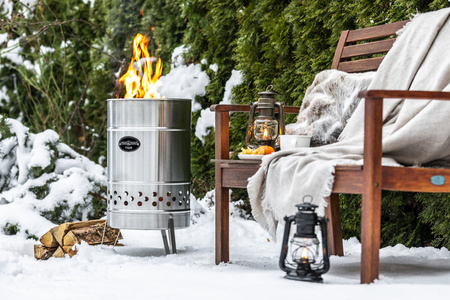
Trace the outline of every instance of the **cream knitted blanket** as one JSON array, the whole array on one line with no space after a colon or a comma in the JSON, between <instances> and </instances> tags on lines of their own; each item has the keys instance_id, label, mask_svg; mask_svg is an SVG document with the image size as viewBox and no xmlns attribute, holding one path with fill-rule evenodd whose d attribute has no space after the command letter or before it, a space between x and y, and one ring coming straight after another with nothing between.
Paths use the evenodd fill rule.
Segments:
<instances>
[{"instance_id":1,"label":"cream knitted blanket","mask_svg":"<svg viewBox=\"0 0 450 300\"><path fill-rule=\"evenodd\" d=\"M315 148L304 148L281 151L264 157L260 168L256 174L249 179L247 188L254 218L264 228L275 238L277 224L284 216L295 214L295 204L300 203L304 195L313 195L314 203L319 205L319 213L323 214L327 204L325 198L331 194L334 177L335 166L345 164L361 164L363 151L363 134L364 102L361 101L341 134L337 143ZM371 83L369 89L450 91L450 23L449 19L450 7L437 11L418 15L409 23L384 60ZM448 122L450 111L450 103L442 101L394 99L385 101L383 113L383 165L421 165L432 161L450 159L450 126Z\"/></svg>"}]
</instances>

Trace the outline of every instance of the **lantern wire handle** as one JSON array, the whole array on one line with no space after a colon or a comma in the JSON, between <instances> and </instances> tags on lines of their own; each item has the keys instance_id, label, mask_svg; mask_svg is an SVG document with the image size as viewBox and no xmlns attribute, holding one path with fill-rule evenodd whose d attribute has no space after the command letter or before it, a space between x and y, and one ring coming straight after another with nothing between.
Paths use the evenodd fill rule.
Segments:
<instances>
[{"instance_id":1,"label":"lantern wire handle","mask_svg":"<svg viewBox=\"0 0 450 300\"><path fill-rule=\"evenodd\" d=\"M273 85L269 85L266 89L266 91L272 91L273 87Z\"/></svg>"},{"instance_id":2,"label":"lantern wire handle","mask_svg":"<svg viewBox=\"0 0 450 300\"><path fill-rule=\"evenodd\" d=\"M312 195L305 195L303 198L303 203L311 204L313 200L313 199ZM307 200L308 198L309 200L309 201Z\"/></svg>"}]
</instances>

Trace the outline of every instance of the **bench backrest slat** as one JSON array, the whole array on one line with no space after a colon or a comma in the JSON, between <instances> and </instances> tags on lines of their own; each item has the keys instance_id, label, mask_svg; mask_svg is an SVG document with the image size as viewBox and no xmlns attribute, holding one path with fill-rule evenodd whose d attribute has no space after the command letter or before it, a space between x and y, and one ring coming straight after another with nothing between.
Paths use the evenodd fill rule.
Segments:
<instances>
[{"instance_id":1,"label":"bench backrest slat","mask_svg":"<svg viewBox=\"0 0 450 300\"><path fill-rule=\"evenodd\" d=\"M331 68L351 73L371 71L377 70L382 61L385 54L389 51L396 39L396 32L402 28L408 21L399 22L375 26L373 27L354 30L343 31L339 40Z\"/></svg>"},{"instance_id":2,"label":"bench backrest slat","mask_svg":"<svg viewBox=\"0 0 450 300\"><path fill-rule=\"evenodd\" d=\"M341 58L345 59L346 58L351 58L361 56L377 54L382 53L387 53L391 48L396 39L392 37L391 39L383 40L378 41L355 45L351 45L344 47Z\"/></svg>"},{"instance_id":3,"label":"bench backrest slat","mask_svg":"<svg viewBox=\"0 0 450 300\"><path fill-rule=\"evenodd\" d=\"M376 71L384 58L384 56L382 57L378 57L365 59L361 59L353 61L350 61L340 62L338 70L343 71L349 73L354 73L372 71Z\"/></svg>"}]
</instances>

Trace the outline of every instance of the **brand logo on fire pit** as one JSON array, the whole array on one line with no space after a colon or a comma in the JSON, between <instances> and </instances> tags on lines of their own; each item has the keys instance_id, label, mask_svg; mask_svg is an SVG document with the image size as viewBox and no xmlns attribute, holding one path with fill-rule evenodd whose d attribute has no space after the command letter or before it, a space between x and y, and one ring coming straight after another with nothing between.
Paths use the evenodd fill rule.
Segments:
<instances>
[{"instance_id":1,"label":"brand logo on fire pit","mask_svg":"<svg viewBox=\"0 0 450 300\"><path fill-rule=\"evenodd\" d=\"M119 141L118 145L120 149L127 152L131 152L135 151L139 148L141 144L139 140L137 138L129 136L122 137Z\"/></svg>"}]
</instances>

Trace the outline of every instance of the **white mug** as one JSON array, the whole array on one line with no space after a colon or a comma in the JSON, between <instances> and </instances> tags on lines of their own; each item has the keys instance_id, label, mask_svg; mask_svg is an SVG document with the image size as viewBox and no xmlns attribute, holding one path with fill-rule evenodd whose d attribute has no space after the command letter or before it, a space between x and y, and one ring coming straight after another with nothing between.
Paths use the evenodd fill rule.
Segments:
<instances>
[{"instance_id":1,"label":"white mug","mask_svg":"<svg viewBox=\"0 0 450 300\"><path fill-rule=\"evenodd\" d=\"M303 135L280 135L280 149L283 150L295 148L306 147L310 147L311 136Z\"/></svg>"}]
</instances>

